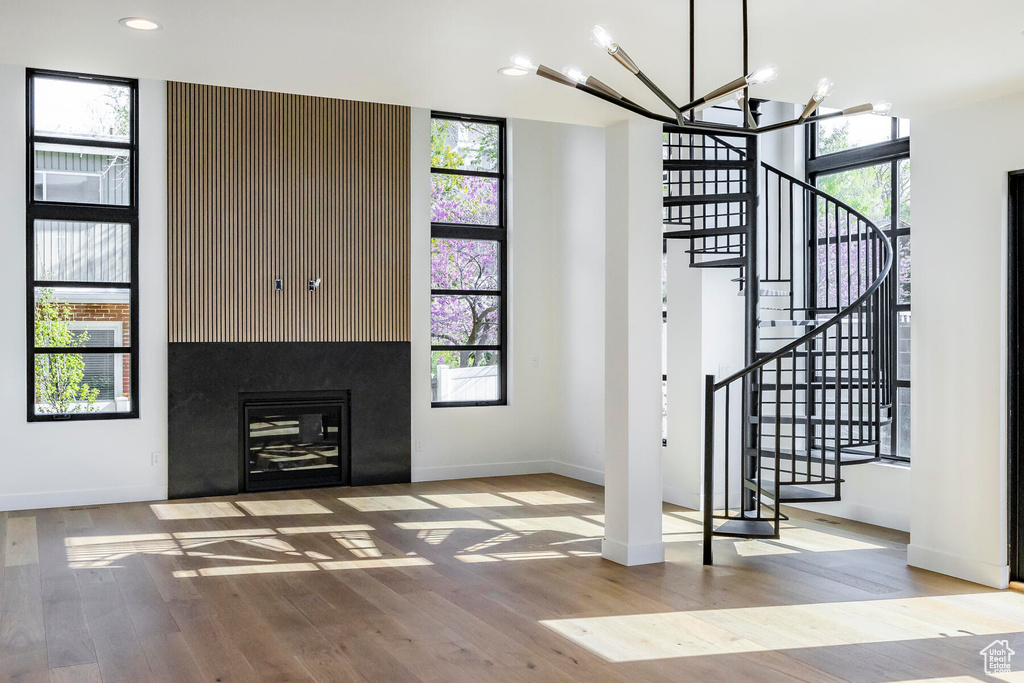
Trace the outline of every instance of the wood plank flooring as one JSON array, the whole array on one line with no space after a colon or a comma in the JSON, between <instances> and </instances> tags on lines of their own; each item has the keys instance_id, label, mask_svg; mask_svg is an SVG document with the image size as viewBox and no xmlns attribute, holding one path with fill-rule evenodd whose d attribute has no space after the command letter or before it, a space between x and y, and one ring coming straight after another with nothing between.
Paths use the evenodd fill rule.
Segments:
<instances>
[{"instance_id":1,"label":"wood plank flooring","mask_svg":"<svg viewBox=\"0 0 1024 683\"><path fill-rule=\"evenodd\" d=\"M668 563L629 569L601 559L603 489L552 474L399 485L250 494L227 498L0 513L0 681L67 683L151 682L348 681L809 681L1024 680L1024 673L987 679L979 651L993 641L1007 639L1024 671L1024 594L997 591L905 566L906 535L795 510L779 541L717 540L715 568L701 567L699 515L668 504L664 509Z\"/></svg>"}]
</instances>

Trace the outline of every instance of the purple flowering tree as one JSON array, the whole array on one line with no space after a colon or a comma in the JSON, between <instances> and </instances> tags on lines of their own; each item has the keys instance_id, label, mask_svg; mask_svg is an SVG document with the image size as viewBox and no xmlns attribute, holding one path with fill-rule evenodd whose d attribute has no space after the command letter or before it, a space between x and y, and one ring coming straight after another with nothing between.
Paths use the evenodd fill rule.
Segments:
<instances>
[{"instance_id":1,"label":"purple flowering tree","mask_svg":"<svg viewBox=\"0 0 1024 683\"><path fill-rule=\"evenodd\" d=\"M433 294L431 304L431 336L433 345L478 345L497 344L499 340L500 282L499 242L482 239L456 239L434 238L431 242L431 284L433 290L462 290L458 293ZM474 176L432 173L431 222L479 226L498 226L499 188L497 179ZM492 171L497 170L497 126L435 119L432 123L432 168ZM498 364L497 353L490 351L434 351L432 355L432 375L436 377L437 366L463 367Z\"/></svg>"}]
</instances>

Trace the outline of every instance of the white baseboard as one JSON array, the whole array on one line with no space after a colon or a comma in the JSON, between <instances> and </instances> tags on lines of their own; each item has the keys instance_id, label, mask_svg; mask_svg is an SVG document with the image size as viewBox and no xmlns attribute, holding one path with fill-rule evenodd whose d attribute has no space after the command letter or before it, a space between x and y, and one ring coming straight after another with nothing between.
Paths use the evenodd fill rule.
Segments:
<instances>
[{"instance_id":1,"label":"white baseboard","mask_svg":"<svg viewBox=\"0 0 1024 683\"><path fill-rule=\"evenodd\" d=\"M412 481L417 482L517 475L552 473L552 462L544 459L534 461L494 463L433 467L413 467L411 474Z\"/></svg>"},{"instance_id":2,"label":"white baseboard","mask_svg":"<svg viewBox=\"0 0 1024 683\"><path fill-rule=\"evenodd\" d=\"M1009 581L1009 566L1005 564L1000 565L981 562L973 559L936 550L911 543L907 549L907 561L909 565L947 575L999 589L1007 588Z\"/></svg>"},{"instance_id":3,"label":"white baseboard","mask_svg":"<svg viewBox=\"0 0 1024 683\"><path fill-rule=\"evenodd\" d=\"M555 474L601 486L604 486L604 471L554 460L549 462L551 472Z\"/></svg>"},{"instance_id":4,"label":"white baseboard","mask_svg":"<svg viewBox=\"0 0 1024 683\"><path fill-rule=\"evenodd\" d=\"M883 509L871 506L843 501L811 504L792 504L793 507L873 525L905 532L910 532L910 513Z\"/></svg>"},{"instance_id":5,"label":"white baseboard","mask_svg":"<svg viewBox=\"0 0 1024 683\"><path fill-rule=\"evenodd\" d=\"M123 487L110 489L99 489L22 494L0 495L0 511L13 511L119 503L167 500L167 485L152 486Z\"/></svg>"},{"instance_id":6,"label":"white baseboard","mask_svg":"<svg viewBox=\"0 0 1024 683\"><path fill-rule=\"evenodd\" d=\"M604 558L625 566L634 566L648 564L663 563L665 559L665 544L661 542L631 545L605 538L602 542L602 554Z\"/></svg>"}]
</instances>

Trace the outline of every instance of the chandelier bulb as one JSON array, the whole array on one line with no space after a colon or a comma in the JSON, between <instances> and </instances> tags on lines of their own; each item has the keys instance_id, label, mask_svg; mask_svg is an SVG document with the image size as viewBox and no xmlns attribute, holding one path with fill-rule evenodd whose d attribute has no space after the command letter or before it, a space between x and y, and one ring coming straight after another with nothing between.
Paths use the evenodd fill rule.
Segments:
<instances>
[{"instance_id":1,"label":"chandelier bulb","mask_svg":"<svg viewBox=\"0 0 1024 683\"><path fill-rule=\"evenodd\" d=\"M595 25L591 32L591 39L594 43L607 51L612 52L615 43L610 34L605 28L599 25Z\"/></svg>"}]
</instances>

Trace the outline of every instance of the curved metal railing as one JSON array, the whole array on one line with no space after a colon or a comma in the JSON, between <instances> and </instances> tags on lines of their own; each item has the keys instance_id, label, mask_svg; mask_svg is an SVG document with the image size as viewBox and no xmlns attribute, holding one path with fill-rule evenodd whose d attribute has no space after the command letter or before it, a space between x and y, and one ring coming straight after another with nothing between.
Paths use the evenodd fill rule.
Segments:
<instances>
[{"instance_id":1,"label":"curved metal railing","mask_svg":"<svg viewBox=\"0 0 1024 683\"><path fill-rule=\"evenodd\" d=\"M764 169L762 199L757 222L757 273L749 273L747 286L758 288L761 300L783 299L787 303L767 310L788 311L788 318L758 319L759 331L770 330L773 335L758 335L756 361L720 381L708 375L705 390L704 516L704 562L712 561L711 536L778 537L781 503L838 500L842 465L878 458L883 415L892 402L894 329L891 315L895 292L890 274L893 258L890 240L880 228L850 206L812 186L769 165L761 164ZM785 337L778 333L806 329L806 333Z\"/></svg>"}]
</instances>

